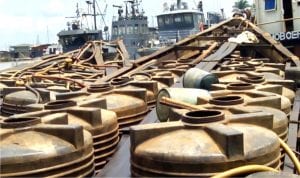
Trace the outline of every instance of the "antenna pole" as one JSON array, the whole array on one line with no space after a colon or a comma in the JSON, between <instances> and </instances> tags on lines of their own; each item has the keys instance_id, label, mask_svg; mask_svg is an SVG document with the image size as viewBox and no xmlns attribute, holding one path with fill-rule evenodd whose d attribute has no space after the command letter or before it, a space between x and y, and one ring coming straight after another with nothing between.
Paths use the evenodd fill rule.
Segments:
<instances>
[{"instance_id":1,"label":"antenna pole","mask_svg":"<svg viewBox=\"0 0 300 178\"><path fill-rule=\"evenodd\" d=\"M49 29L47 24L47 42L49 45Z\"/></svg>"},{"instance_id":2,"label":"antenna pole","mask_svg":"<svg viewBox=\"0 0 300 178\"><path fill-rule=\"evenodd\" d=\"M125 1L126 5L126 20L128 17L128 3L126 2Z\"/></svg>"},{"instance_id":3,"label":"antenna pole","mask_svg":"<svg viewBox=\"0 0 300 178\"><path fill-rule=\"evenodd\" d=\"M93 11L94 21L94 26L95 30L97 30L97 26L96 21L97 21L96 16L96 4L95 6L96 1L95 3L96 0L93 0L93 9L94 13Z\"/></svg>"},{"instance_id":4,"label":"antenna pole","mask_svg":"<svg viewBox=\"0 0 300 178\"><path fill-rule=\"evenodd\" d=\"M181 9L181 0L177 0L177 9Z\"/></svg>"}]
</instances>

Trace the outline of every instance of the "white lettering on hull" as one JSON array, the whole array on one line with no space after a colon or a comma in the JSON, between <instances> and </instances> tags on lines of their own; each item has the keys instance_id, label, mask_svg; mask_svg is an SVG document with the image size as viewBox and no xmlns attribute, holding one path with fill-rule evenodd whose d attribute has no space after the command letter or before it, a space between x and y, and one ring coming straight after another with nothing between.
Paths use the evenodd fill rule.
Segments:
<instances>
[{"instance_id":1,"label":"white lettering on hull","mask_svg":"<svg viewBox=\"0 0 300 178\"><path fill-rule=\"evenodd\" d=\"M300 31L291 31L287 32L282 32L274 34L272 34L272 36L275 40L279 41L292 40L300 39Z\"/></svg>"}]
</instances>

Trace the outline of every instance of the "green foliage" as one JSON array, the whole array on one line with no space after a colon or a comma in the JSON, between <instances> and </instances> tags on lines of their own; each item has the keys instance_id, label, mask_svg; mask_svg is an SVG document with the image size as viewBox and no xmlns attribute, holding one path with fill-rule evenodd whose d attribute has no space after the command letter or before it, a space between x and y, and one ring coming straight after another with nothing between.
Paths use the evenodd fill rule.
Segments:
<instances>
[{"instance_id":1,"label":"green foliage","mask_svg":"<svg viewBox=\"0 0 300 178\"><path fill-rule=\"evenodd\" d=\"M236 10L242 10L248 7L252 7L251 6L247 0L237 0L234 4L233 8Z\"/></svg>"}]
</instances>

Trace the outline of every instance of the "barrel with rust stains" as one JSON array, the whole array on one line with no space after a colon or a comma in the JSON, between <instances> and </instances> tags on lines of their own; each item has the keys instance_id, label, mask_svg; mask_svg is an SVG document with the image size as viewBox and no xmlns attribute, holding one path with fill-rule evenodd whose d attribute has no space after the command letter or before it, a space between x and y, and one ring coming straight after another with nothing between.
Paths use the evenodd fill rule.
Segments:
<instances>
[{"instance_id":1,"label":"barrel with rust stains","mask_svg":"<svg viewBox=\"0 0 300 178\"><path fill-rule=\"evenodd\" d=\"M231 93L231 91L225 92L226 91L210 92L210 95L204 95L194 96L191 94L188 96L195 98L197 97L198 101L195 103L188 102L181 99L175 96L170 97L167 95L164 96L184 103L192 104L196 107L201 108L218 110L224 112L228 116L235 114L241 114L265 112L272 114L274 123L272 125L272 130L281 138L285 141L287 141L288 135L288 118L287 113L283 112L280 107L281 106L281 102L278 96L275 97L271 94L270 96L268 93L257 91L251 92L239 90L238 92ZM181 117L186 110L182 110L163 105L163 106L168 112L168 119L172 121L177 120Z\"/></svg>"},{"instance_id":2,"label":"barrel with rust stains","mask_svg":"<svg viewBox=\"0 0 300 178\"><path fill-rule=\"evenodd\" d=\"M222 71L228 71L232 70L237 71L249 71L261 73L266 72L275 74L282 77L284 76L284 71L274 67L269 66L265 66L263 62L259 62L250 61L246 62L239 62L234 64L220 65L220 68L218 68ZM284 67L284 64L280 64L283 65Z\"/></svg>"},{"instance_id":3,"label":"barrel with rust stains","mask_svg":"<svg viewBox=\"0 0 300 178\"><path fill-rule=\"evenodd\" d=\"M145 116L148 112L148 107L146 101L146 94L144 89L140 90L135 89L134 90L130 90L124 91L121 90L108 94L103 95L101 96L107 100L107 109L115 112L117 115L120 128L122 128L137 124L144 119Z\"/></svg>"},{"instance_id":4,"label":"barrel with rust stains","mask_svg":"<svg viewBox=\"0 0 300 178\"><path fill-rule=\"evenodd\" d=\"M210 98L210 103L212 104L219 103L224 105L229 104L233 104L231 103L235 101L229 98L233 96L237 98L238 102L240 102L245 105L250 106L263 106L270 107L276 109L278 109L289 115L291 110L291 105L292 105L289 99L281 95L274 93L267 92L261 91L252 91L246 90L242 91L238 90L223 90L219 91L214 91L210 92L210 93L213 98ZM207 99L200 96L199 98L198 96L198 104L200 101L200 103ZM229 97L228 101L227 97Z\"/></svg>"},{"instance_id":5,"label":"barrel with rust stains","mask_svg":"<svg viewBox=\"0 0 300 178\"><path fill-rule=\"evenodd\" d=\"M258 124L248 124L237 121L233 123L226 118L222 112L213 110L200 110L186 113L179 122L160 123L135 126L131 128L131 170L132 176L143 177L164 177L168 176L179 177L209 177L233 168L251 164L265 165L280 170L280 144L277 135L269 130L272 121L272 117L266 122L255 122ZM246 119L242 114L234 119L241 120ZM251 118L252 121L257 120L254 113Z\"/></svg>"},{"instance_id":6,"label":"barrel with rust stains","mask_svg":"<svg viewBox=\"0 0 300 178\"><path fill-rule=\"evenodd\" d=\"M6 88L8 86L2 83L0 83L0 98L4 97L3 96L3 88Z\"/></svg>"},{"instance_id":7,"label":"barrel with rust stains","mask_svg":"<svg viewBox=\"0 0 300 178\"><path fill-rule=\"evenodd\" d=\"M294 91L290 89L285 87L278 80L275 84L263 83L259 83L255 84L255 83L244 82L240 81L242 82L236 82L225 84L213 84L212 86L212 90L232 90L239 91L237 90L243 91L248 90L253 91L257 90L258 91L264 91L273 93L278 94L284 96L290 100L292 102L293 102L295 97L295 93ZM287 82L282 82L283 84Z\"/></svg>"},{"instance_id":8,"label":"barrel with rust stains","mask_svg":"<svg viewBox=\"0 0 300 178\"><path fill-rule=\"evenodd\" d=\"M147 104L150 106L154 104L155 104L156 96L158 92L158 82L154 81L151 81L151 75L141 74L142 73L134 75L131 77L121 77L112 79L110 83L112 86L118 89L146 89L146 94ZM89 87L93 87L93 84L92 86Z\"/></svg>"},{"instance_id":9,"label":"barrel with rust stains","mask_svg":"<svg viewBox=\"0 0 300 178\"><path fill-rule=\"evenodd\" d=\"M249 76L251 80L258 82L269 81L277 80L281 80L285 79L281 76L270 72L261 72L261 73L253 71L246 71L240 70L242 71L236 70L231 70L227 71L213 71L212 74L216 75L218 78L220 83L227 83L238 82L243 78L249 78Z\"/></svg>"},{"instance_id":10,"label":"barrel with rust stains","mask_svg":"<svg viewBox=\"0 0 300 178\"><path fill-rule=\"evenodd\" d=\"M263 112L270 113L273 118L272 129L281 139L287 142L288 136L288 118L287 114L280 110L281 102L278 98L271 95L265 95L265 92L255 91L249 93L245 91L243 96L243 90L238 90L238 92L234 92L235 94L229 92L221 91L214 93L210 95L216 95L216 97L206 97L202 95L197 97L198 99L198 103L194 105L199 108L212 109L218 110L224 112L228 116L236 114L242 114L257 113ZM173 121L180 118L186 110L182 110L178 109L170 108L167 106L163 106L168 109L169 113L168 118L169 120ZM282 163L283 164L285 154L283 150L281 155ZM244 89L250 86L242 85ZM250 98L251 95L253 95L253 99ZM262 98L260 98L260 93Z\"/></svg>"},{"instance_id":11,"label":"barrel with rust stains","mask_svg":"<svg viewBox=\"0 0 300 178\"><path fill-rule=\"evenodd\" d=\"M27 106L31 104L35 104L39 102L39 96L35 93L31 91L27 90L24 89L24 90L13 92L6 95L4 95L3 102L1 108L1 115L7 116L15 114L23 113L27 112Z\"/></svg>"},{"instance_id":12,"label":"barrel with rust stains","mask_svg":"<svg viewBox=\"0 0 300 178\"><path fill-rule=\"evenodd\" d=\"M282 98L284 103L287 97L291 102L293 102L295 95L294 90L293 92L294 85L294 81L290 80L285 80L281 77L275 74L269 73L263 73L261 74L253 72L244 72L240 71L236 72L230 71L217 71L219 72L214 72L219 78L221 83L226 84L230 87L230 90L239 90L243 87L235 86L229 86L230 84L235 83L242 83L240 82L251 84L258 86L259 84L259 90L271 92L284 96ZM275 91L274 88L278 88ZM289 112L286 109L285 112ZM239 88L240 89L235 89L235 88ZM244 84L242 85L246 85L248 84ZM277 86L281 85L281 87ZM217 88L221 89L219 87L219 86ZM225 89L225 87L222 88ZM235 85L237 84L232 84ZM246 89L241 89L244 90Z\"/></svg>"},{"instance_id":13,"label":"barrel with rust stains","mask_svg":"<svg viewBox=\"0 0 300 178\"><path fill-rule=\"evenodd\" d=\"M110 85L104 86L99 85L88 89L89 93L83 92L72 94L73 93L60 94L56 96L57 100L71 99L78 101L86 101L94 99L101 98L106 99L107 103L106 108L107 110L115 112L117 115L120 128L122 128L137 124L138 123L143 120L149 109L148 110L146 95L146 89L113 89Z\"/></svg>"},{"instance_id":14,"label":"barrel with rust stains","mask_svg":"<svg viewBox=\"0 0 300 178\"><path fill-rule=\"evenodd\" d=\"M58 86L53 85L48 87L47 86L46 84L38 84L38 83L31 86L21 87L10 87L4 88L3 92L4 98L3 96L3 101L1 109L1 115L8 116L15 114L25 113L31 111L30 105L34 104L45 103L55 99L54 97L55 93L64 92L68 92L69 90L63 87L58 85Z\"/></svg>"},{"instance_id":15,"label":"barrel with rust stains","mask_svg":"<svg viewBox=\"0 0 300 178\"><path fill-rule=\"evenodd\" d=\"M40 117L43 123L52 123L53 121L58 122L63 120L67 120L67 124L73 125L74 124L82 126L83 128L91 133L93 138L93 142L95 159L95 169L96 173L100 171L104 166L107 162L109 157L115 153L117 145L119 141L119 129L117 117L115 113L104 109L96 108L96 106L106 105L105 100L101 99L95 99L89 101L78 103L71 100L62 100L48 103L44 105L44 110L17 115L14 115L13 118L36 117Z\"/></svg>"},{"instance_id":16,"label":"barrel with rust stains","mask_svg":"<svg viewBox=\"0 0 300 178\"><path fill-rule=\"evenodd\" d=\"M94 165L93 144L91 134L78 125L59 125L41 124L41 120L38 118L22 118L17 119L7 119L1 122L0 127L1 140L0 149L1 153L0 157L1 161L1 177L12 177L16 176L21 177L85 177L93 176L94 172Z\"/></svg>"}]
</instances>

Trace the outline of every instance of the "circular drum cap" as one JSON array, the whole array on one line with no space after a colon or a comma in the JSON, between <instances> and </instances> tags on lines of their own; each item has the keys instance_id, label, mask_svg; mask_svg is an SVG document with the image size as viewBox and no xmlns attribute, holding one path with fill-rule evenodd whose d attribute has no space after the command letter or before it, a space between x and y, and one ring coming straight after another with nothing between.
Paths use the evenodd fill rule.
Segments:
<instances>
[{"instance_id":1,"label":"circular drum cap","mask_svg":"<svg viewBox=\"0 0 300 178\"><path fill-rule=\"evenodd\" d=\"M235 105L244 103L244 99L240 96L222 96L220 97L215 97L210 100L209 101L210 104L225 106L231 105Z\"/></svg>"},{"instance_id":2,"label":"circular drum cap","mask_svg":"<svg viewBox=\"0 0 300 178\"><path fill-rule=\"evenodd\" d=\"M49 102L43 107L46 109L60 109L70 107L76 106L78 104L74 101L70 100L59 100L57 101Z\"/></svg>"},{"instance_id":3,"label":"circular drum cap","mask_svg":"<svg viewBox=\"0 0 300 178\"><path fill-rule=\"evenodd\" d=\"M209 123L222 121L225 119L224 115L225 114L220 111L212 110L197 110L199 111L194 111L188 112L184 114L183 115L181 119L184 124L184 125L191 126L197 126Z\"/></svg>"}]
</instances>

